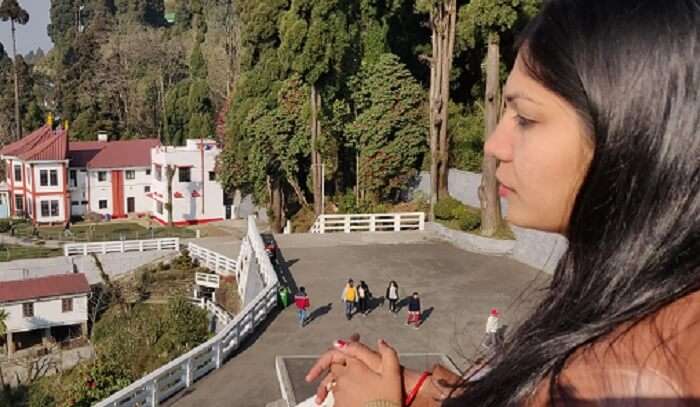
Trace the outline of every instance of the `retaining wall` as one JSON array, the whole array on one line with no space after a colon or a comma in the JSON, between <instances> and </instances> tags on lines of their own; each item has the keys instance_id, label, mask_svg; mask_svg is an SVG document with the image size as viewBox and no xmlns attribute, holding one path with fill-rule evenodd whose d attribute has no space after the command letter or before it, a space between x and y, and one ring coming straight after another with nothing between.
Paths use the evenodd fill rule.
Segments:
<instances>
[{"instance_id":1,"label":"retaining wall","mask_svg":"<svg viewBox=\"0 0 700 407\"><path fill-rule=\"evenodd\" d=\"M567 240L561 235L510 225L516 237L516 241L510 253L513 258L523 263L552 274L559 260L568 246ZM479 208L480 204L477 191L481 181L481 174L454 169L450 169L448 180L448 188L451 196L465 204ZM476 241L471 236L461 237L461 235L469 235L460 232L449 234L441 229L448 229L437 224L438 228L433 227L433 231L451 240L455 239L457 245L473 246ZM429 172L422 172L415 183L415 187L408 196L414 195L417 191L429 196L430 190L430 177ZM501 247L497 244L485 244L477 251L488 252L493 248ZM507 215L507 202L501 200L502 213Z\"/></svg>"}]
</instances>

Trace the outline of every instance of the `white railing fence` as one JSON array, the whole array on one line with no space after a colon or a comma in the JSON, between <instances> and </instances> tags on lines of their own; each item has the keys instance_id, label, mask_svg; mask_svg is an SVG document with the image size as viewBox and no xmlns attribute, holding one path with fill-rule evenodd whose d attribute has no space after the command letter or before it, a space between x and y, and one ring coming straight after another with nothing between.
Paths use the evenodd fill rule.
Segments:
<instances>
[{"instance_id":1,"label":"white railing fence","mask_svg":"<svg viewBox=\"0 0 700 407\"><path fill-rule=\"evenodd\" d=\"M278 280L272 265L264 250L264 246L253 217L249 217L247 238L260 267L261 276L265 284L263 290L256 295L253 301L243 307L242 311L231 320L221 331L208 341L154 371L107 398L95 404L96 407L156 407L162 401L182 390L191 386L193 382L215 369L220 368L225 359L233 353L250 334L254 332L255 328L264 321L277 304ZM248 273L248 267L243 267L242 274Z\"/></svg>"},{"instance_id":2,"label":"white railing fence","mask_svg":"<svg viewBox=\"0 0 700 407\"><path fill-rule=\"evenodd\" d=\"M215 316L217 320L217 324L221 324L225 325L229 323L233 318L230 313L229 313L214 302L210 301L205 298L188 298L189 301L194 305L207 311L211 314Z\"/></svg>"},{"instance_id":3,"label":"white railing fence","mask_svg":"<svg viewBox=\"0 0 700 407\"><path fill-rule=\"evenodd\" d=\"M205 273L197 272L195 275L195 284L202 286L213 288L218 288L220 285L220 276L216 274Z\"/></svg>"},{"instance_id":4,"label":"white railing fence","mask_svg":"<svg viewBox=\"0 0 700 407\"><path fill-rule=\"evenodd\" d=\"M87 255L93 253L100 254L113 253L138 252L158 250L180 250L180 242L179 238L162 238L160 239L138 240L130 240L84 243L68 244L64 245L64 256L79 255Z\"/></svg>"},{"instance_id":5,"label":"white railing fence","mask_svg":"<svg viewBox=\"0 0 700 407\"><path fill-rule=\"evenodd\" d=\"M377 232L388 231L395 232L409 230L424 230L425 226L425 213L421 212L408 212L407 213L365 214L319 215L311 229L311 233L318 233L341 232L347 233L356 232Z\"/></svg>"},{"instance_id":6,"label":"white railing fence","mask_svg":"<svg viewBox=\"0 0 700 407\"><path fill-rule=\"evenodd\" d=\"M237 260L232 259L198 245L190 242L188 245L188 249L190 257L197 260L200 264L200 265L209 269L220 275L232 275L236 274L237 264Z\"/></svg>"}]
</instances>

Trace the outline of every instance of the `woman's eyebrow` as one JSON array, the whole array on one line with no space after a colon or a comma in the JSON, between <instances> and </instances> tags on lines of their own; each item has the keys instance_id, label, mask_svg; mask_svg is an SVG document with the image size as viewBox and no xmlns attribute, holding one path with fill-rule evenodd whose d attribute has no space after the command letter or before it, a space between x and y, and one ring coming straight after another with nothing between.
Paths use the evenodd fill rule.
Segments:
<instances>
[{"instance_id":1,"label":"woman's eyebrow","mask_svg":"<svg viewBox=\"0 0 700 407\"><path fill-rule=\"evenodd\" d=\"M538 105L541 105L541 103L522 93L517 91L515 92L507 92L505 95L505 99L506 103L511 104L517 104L516 100L521 99L526 100Z\"/></svg>"}]
</instances>

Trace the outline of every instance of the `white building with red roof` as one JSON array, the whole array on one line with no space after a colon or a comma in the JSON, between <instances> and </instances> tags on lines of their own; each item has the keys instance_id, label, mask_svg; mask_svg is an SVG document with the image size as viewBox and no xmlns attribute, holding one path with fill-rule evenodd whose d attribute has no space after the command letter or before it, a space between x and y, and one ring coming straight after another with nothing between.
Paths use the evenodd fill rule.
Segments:
<instances>
[{"instance_id":1,"label":"white building with red roof","mask_svg":"<svg viewBox=\"0 0 700 407\"><path fill-rule=\"evenodd\" d=\"M151 149L161 144L157 139L144 139L109 141L104 137L97 141L69 142L68 131L54 129L46 125L0 150L0 158L7 162L7 183L9 191L10 216L28 216L35 224L56 223L65 223L73 216L80 216L92 212L115 218L125 217L129 214L146 214L152 209L152 201L146 196L151 190Z\"/></svg>"},{"instance_id":2,"label":"white building with red roof","mask_svg":"<svg viewBox=\"0 0 700 407\"><path fill-rule=\"evenodd\" d=\"M5 321L6 329L6 342L8 346L8 353L12 354L15 350L24 348L52 338L60 340L87 334L89 284L84 274L80 273L67 274L3 282L0 286L0 308L8 314Z\"/></svg>"},{"instance_id":3,"label":"white building with red roof","mask_svg":"<svg viewBox=\"0 0 700 407\"><path fill-rule=\"evenodd\" d=\"M62 130L54 130L48 126L44 126L21 139L4 147L0 152L0 157L6 161L7 183L9 187L10 199L10 215L15 216L27 216L38 223L64 222L70 215L70 196L67 186L68 167L69 163L68 154L68 133Z\"/></svg>"}]
</instances>

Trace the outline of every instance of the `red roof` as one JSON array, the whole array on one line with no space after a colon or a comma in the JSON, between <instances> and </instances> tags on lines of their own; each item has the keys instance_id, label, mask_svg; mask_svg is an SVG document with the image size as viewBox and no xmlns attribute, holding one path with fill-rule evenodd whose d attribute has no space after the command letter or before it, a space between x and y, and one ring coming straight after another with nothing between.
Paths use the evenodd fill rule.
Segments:
<instances>
[{"instance_id":1,"label":"red roof","mask_svg":"<svg viewBox=\"0 0 700 407\"><path fill-rule=\"evenodd\" d=\"M133 167L149 167L151 164L151 148L161 145L158 139L134 139L132 140L124 140L108 142L103 142L104 146L98 153L88 161L86 166L89 168L110 168Z\"/></svg>"},{"instance_id":2,"label":"red roof","mask_svg":"<svg viewBox=\"0 0 700 407\"><path fill-rule=\"evenodd\" d=\"M84 274L78 273L76 274L66 274L20 280L10 281L0 283L0 302L11 302L41 298L75 294L90 293L90 288L88 282Z\"/></svg>"},{"instance_id":3,"label":"red roof","mask_svg":"<svg viewBox=\"0 0 700 407\"><path fill-rule=\"evenodd\" d=\"M34 147L23 152L18 155L19 158L25 161L34 161L45 160L49 161L64 160L68 158L68 133L60 129L52 132L50 131L43 137L45 138L34 146Z\"/></svg>"},{"instance_id":4,"label":"red roof","mask_svg":"<svg viewBox=\"0 0 700 407\"><path fill-rule=\"evenodd\" d=\"M25 136L19 140L9 144L0 150L0 155L17 156L32 149L42 142L46 137L48 135L52 133L50 128L46 125Z\"/></svg>"},{"instance_id":5,"label":"red roof","mask_svg":"<svg viewBox=\"0 0 700 407\"><path fill-rule=\"evenodd\" d=\"M68 156L70 160L70 167L87 167L87 163L95 157L105 146L108 142L90 141L69 141L69 149Z\"/></svg>"}]
</instances>

